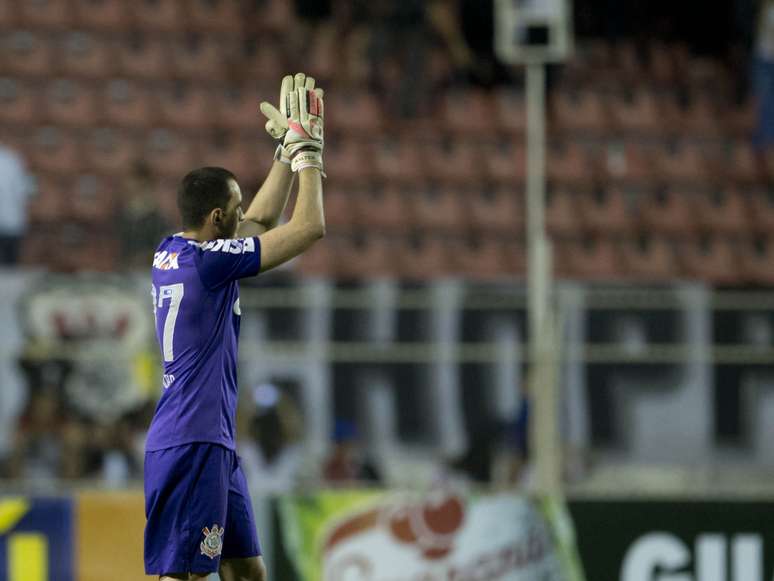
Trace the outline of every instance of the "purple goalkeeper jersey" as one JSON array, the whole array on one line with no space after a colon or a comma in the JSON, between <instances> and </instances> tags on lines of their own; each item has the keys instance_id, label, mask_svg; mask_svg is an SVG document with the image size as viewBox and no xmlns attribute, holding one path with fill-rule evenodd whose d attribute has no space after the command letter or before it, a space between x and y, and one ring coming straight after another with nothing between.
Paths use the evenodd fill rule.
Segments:
<instances>
[{"instance_id":1,"label":"purple goalkeeper jersey","mask_svg":"<svg viewBox=\"0 0 774 581\"><path fill-rule=\"evenodd\" d=\"M153 451L194 442L211 442L235 450L235 424L238 395L237 378L237 358L240 315L238 279L256 275L260 269L260 246L258 238L220 239L201 243L176 235L165 238L155 253L152 270L152 291L156 331L164 366L163 393L157 405L147 438L146 451Z\"/></svg>"}]
</instances>

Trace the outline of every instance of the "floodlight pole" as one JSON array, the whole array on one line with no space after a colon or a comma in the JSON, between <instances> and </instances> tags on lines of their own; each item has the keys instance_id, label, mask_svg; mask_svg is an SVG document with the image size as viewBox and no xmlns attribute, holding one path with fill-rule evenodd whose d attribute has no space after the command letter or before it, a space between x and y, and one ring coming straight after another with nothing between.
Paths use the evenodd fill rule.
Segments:
<instances>
[{"instance_id":1,"label":"floodlight pole","mask_svg":"<svg viewBox=\"0 0 774 581\"><path fill-rule=\"evenodd\" d=\"M529 358L529 388L532 407L530 417L531 454L536 470L538 488L543 493L555 494L561 491L561 451L558 420L557 359L558 342L555 336L555 320L551 306L552 296L552 260L550 243L546 234L545 216L546 180L546 92L545 63L541 61L529 61L526 66L527 148L527 190L526 205L527 221Z\"/></svg>"}]
</instances>

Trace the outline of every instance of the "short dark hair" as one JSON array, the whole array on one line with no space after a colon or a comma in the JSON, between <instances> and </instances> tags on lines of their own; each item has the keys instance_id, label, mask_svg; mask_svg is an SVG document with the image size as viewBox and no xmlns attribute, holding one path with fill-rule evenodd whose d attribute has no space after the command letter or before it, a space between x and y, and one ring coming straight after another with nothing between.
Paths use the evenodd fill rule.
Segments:
<instances>
[{"instance_id":1,"label":"short dark hair","mask_svg":"<svg viewBox=\"0 0 774 581\"><path fill-rule=\"evenodd\" d=\"M231 196L228 180L237 181L233 173L223 168L217 167L202 167L188 173L181 182L177 194L177 202L184 228L188 229L201 227L206 217L213 209L220 208L225 209Z\"/></svg>"}]
</instances>

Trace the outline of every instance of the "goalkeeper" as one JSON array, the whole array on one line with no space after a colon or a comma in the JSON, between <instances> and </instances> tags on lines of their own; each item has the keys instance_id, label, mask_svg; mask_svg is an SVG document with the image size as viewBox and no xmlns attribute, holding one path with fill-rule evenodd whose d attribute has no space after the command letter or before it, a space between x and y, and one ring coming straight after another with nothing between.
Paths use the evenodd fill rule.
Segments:
<instances>
[{"instance_id":1,"label":"goalkeeper","mask_svg":"<svg viewBox=\"0 0 774 581\"><path fill-rule=\"evenodd\" d=\"M266 576L247 484L235 448L237 347L241 315L238 280L271 269L299 255L325 234L322 203L323 91L314 87L315 80L302 74L283 78L279 108L261 102L269 135L280 141L270 173L245 213L242 209L242 195L234 174L222 168L204 167L191 172L183 178L178 191L178 204L184 230L162 241L153 259L152 290L157 337L164 364L163 390L148 433L145 458L145 568L148 575L159 575L161 579L206 579L210 573L219 572L222 581L264 581ZM293 216L286 224L277 226L296 175L300 181Z\"/></svg>"}]
</instances>

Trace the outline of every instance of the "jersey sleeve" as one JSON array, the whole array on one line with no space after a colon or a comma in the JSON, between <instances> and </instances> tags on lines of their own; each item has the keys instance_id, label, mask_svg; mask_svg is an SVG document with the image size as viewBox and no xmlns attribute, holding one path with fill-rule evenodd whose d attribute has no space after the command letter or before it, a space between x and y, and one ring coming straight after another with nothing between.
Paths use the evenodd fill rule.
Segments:
<instances>
[{"instance_id":1,"label":"jersey sleeve","mask_svg":"<svg viewBox=\"0 0 774 581\"><path fill-rule=\"evenodd\" d=\"M197 267L201 279L204 285L211 289L238 279L257 275L260 270L261 262L260 241L258 237L252 237L241 239L221 239L209 241L200 246L201 250L198 254Z\"/></svg>"}]
</instances>

